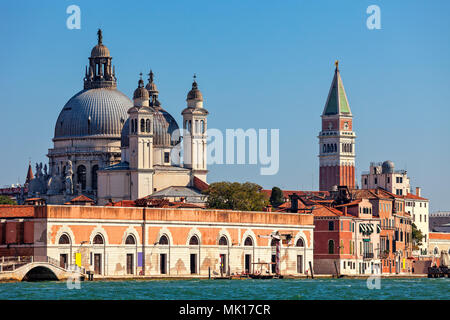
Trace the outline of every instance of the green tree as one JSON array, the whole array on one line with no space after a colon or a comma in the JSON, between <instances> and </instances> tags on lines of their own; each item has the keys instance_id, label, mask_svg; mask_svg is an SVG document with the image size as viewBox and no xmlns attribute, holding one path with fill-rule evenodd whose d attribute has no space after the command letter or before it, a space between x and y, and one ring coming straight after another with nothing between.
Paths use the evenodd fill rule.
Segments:
<instances>
[{"instance_id":1,"label":"green tree","mask_svg":"<svg viewBox=\"0 0 450 320\"><path fill-rule=\"evenodd\" d=\"M282 190L278 187L273 187L272 190L270 198L270 203L273 207L277 207L284 203L283 195Z\"/></svg>"},{"instance_id":2,"label":"green tree","mask_svg":"<svg viewBox=\"0 0 450 320\"><path fill-rule=\"evenodd\" d=\"M422 244L423 236L422 232L417 227L413 222L412 227L412 233L413 249L417 250Z\"/></svg>"},{"instance_id":3,"label":"green tree","mask_svg":"<svg viewBox=\"0 0 450 320\"><path fill-rule=\"evenodd\" d=\"M208 189L203 192L207 195L207 200L206 204L208 208L215 209L225 209L249 211L262 211L264 207L268 205L268 200L266 195L261 192L262 187L256 184L248 182L243 183L233 182L217 182L209 185Z\"/></svg>"},{"instance_id":4,"label":"green tree","mask_svg":"<svg viewBox=\"0 0 450 320\"><path fill-rule=\"evenodd\" d=\"M2 196L4 195L0 196L0 204L7 205L15 205L17 204L16 201L6 196Z\"/></svg>"}]
</instances>

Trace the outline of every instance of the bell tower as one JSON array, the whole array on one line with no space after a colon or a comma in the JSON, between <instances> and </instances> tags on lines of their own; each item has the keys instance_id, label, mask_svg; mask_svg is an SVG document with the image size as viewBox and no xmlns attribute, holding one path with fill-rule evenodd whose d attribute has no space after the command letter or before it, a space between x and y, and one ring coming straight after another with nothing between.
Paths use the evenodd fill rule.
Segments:
<instances>
[{"instance_id":1,"label":"bell tower","mask_svg":"<svg viewBox=\"0 0 450 320\"><path fill-rule=\"evenodd\" d=\"M134 92L133 98L134 100L134 106L128 110L130 124L129 127L129 166L131 173L131 199L137 199L148 195L153 192L153 114L149 106L149 95L148 91L144 86L141 72L141 77L138 83L138 87Z\"/></svg>"},{"instance_id":2,"label":"bell tower","mask_svg":"<svg viewBox=\"0 0 450 320\"><path fill-rule=\"evenodd\" d=\"M330 191L332 187L336 185L347 186L351 189L355 187L355 140L356 136L352 129L352 115L342 80L340 74L338 61L336 61L334 75L322 116L322 130L319 134L319 156L320 162L319 185L319 190L324 191Z\"/></svg>"},{"instance_id":3,"label":"bell tower","mask_svg":"<svg viewBox=\"0 0 450 320\"><path fill-rule=\"evenodd\" d=\"M192 174L206 183L207 167L207 136L206 132L207 128L207 116L209 113L203 106L203 97L198 87L195 74L192 87L187 96L187 107L182 111L183 121L183 159L184 167L192 170Z\"/></svg>"}]
</instances>

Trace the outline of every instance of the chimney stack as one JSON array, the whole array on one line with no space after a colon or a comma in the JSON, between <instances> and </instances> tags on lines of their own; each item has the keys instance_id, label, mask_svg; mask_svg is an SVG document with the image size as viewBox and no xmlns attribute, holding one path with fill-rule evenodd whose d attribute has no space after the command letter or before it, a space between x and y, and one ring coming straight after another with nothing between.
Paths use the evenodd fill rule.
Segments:
<instances>
[{"instance_id":1,"label":"chimney stack","mask_svg":"<svg viewBox=\"0 0 450 320\"><path fill-rule=\"evenodd\" d=\"M421 195L421 188L420 187L416 187L416 195L420 197Z\"/></svg>"}]
</instances>

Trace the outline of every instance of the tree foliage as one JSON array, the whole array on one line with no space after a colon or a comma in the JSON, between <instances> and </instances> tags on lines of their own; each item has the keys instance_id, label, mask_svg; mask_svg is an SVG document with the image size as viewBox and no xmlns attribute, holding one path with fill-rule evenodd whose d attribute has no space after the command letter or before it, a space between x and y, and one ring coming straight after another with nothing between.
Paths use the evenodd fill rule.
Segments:
<instances>
[{"instance_id":1,"label":"tree foliage","mask_svg":"<svg viewBox=\"0 0 450 320\"><path fill-rule=\"evenodd\" d=\"M270 202L273 207L277 207L284 203L283 195L282 190L278 187L273 187L272 190L270 200Z\"/></svg>"},{"instance_id":2,"label":"tree foliage","mask_svg":"<svg viewBox=\"0 0 450 320\"><path fill-rule=\"evenodd\" d=\"M262 211L264 207L268 205L268 200L265 194L261 192L262 187L256 184L248 182L243 183L233 182L217 182L209 185L209 188L203 192L208 196L206 204L208 208L215 209L225 209L249 211Z\"/></svg>"},{"instance_id":3,"label":"tree foliage","mask_svg":"<svg viewBox=\"0 0 450 320\"><path fill-rule=\"evenodd\" d=\"M4 195L0 196L0 204L7 205L15 205L17 204L16 201L6 196L2 196Z\"/></svg>"},{"instance_id":4,"label":"tree foliage","mask_svg":"<svg viewBox=\"0 0 450 320\"><path fill-rule=\"evenodd\" d=\"M420 231L414 223L412 225L412 237L413 245L414 249L418 249L418 247L422 245L423 235L421 231L421 229Z\"/></svg>"}]
</instances>

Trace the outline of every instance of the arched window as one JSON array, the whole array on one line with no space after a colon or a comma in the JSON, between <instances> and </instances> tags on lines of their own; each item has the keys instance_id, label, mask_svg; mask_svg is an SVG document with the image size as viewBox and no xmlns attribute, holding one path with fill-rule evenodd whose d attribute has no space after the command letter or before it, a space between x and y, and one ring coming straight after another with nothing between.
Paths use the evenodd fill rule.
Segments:
<instances>
[{"instance_id":1,"label":"arched window","mask_svg":"<svg viewBox=\"0 0 450 320\"><path fill-rule=\"evenodd\" d=\"M145 132L145 123L144 119L141 119L140 124L141 122L140 132L143 133Z\"/></svg>"},{"instance_id":2,"label":"arched window","mask_svg":"<svg viewBox=\"0 0 450 320\"><path fill-rule=\"evenodd\" d=\"M97 190L97 185L98 181L97 172L99 168L98 165L94 165L92 168L92 188L93 190Z\"/></svg>"},{"instance_id":3,"label":"arched window","mask_svg":"<svg viewBox=\"0 0 450 320\"><path fill-rule=\"evenodd\" d=\"M327 145L323 144L323 149L322 147L323 153L326 153L326 146Z\"/></svg>"},{"instance_id":4,"label":"arched window","mask_svg":"<svg viewBox=\"0 0 450 320\"><path fill-rule=\"evenodd\" d=\"M205 121L203 120L201 120L201 133L203 133L204 135L205 131Z\"/></svg>"},{"instance_id":5,"label":"arched window","mask_svg":"<svg viewBox=\"0 0 450 320\"><path fill-rule=\"evenodd\" d=\"M162 245L168 245L169 243L168 237L166 235L162 235L159 240L159 244Z\"/></svg>"},{"instance_id":6,"label":"arched window","mask_svg":"<svg viewBox=\"0 0 450 320\"><path fill-rule=\"evenodd\" d=\"M328 243L328 254L334 254L334 242L333 240L329 240Z\"/></svg>"},{"instance_id":7,"label":"arched window","mask_svg":"<svg viewBox=\"0 0 450 320\"><path fill-rule=\"evenodd\" d=\"M439 251L437 247L434 248L434 253L435 255L439 254Z\"/></svg>"},{"instance_id":8,"label":"arched window","mask_svg":"<svg viewBox=\"0 0 450 320\"><path fill-rule=\"evenodd\" d=\"M189 241L189 245L199 245L199 241L198 237L194 235L194 236L191 237Z\"/></svg>"},{"instance_id":9,"label":"arched window","mask_svg":"<svg viewBox=\"0 0 450 320\"><path fill-rule=\"evenodd\" d=\"M86 188L86 167L83 165L79 165L77 168L77 183L81 184L81 189L84 191Z\"/></svg>"},{"instance_id":10,"label":"arched window","mask_svg":"<svg viewBox=\"0 0 450 320\"><path fill-rule=\"evenodd\" d=\"M219 240L219 245L223 246L227 246L228 245L228 241L226 237L225 236L221 236Z\"/></svg>"},{"instance_id":11,"label":"arched window","mask_svg":"<svg viewBox=\"0 0 450 320\"><path fill-rule=\"evenodd\" d=\"M150 125L150 119L146 119L146 132L149 133L151 132Z\"/></svg>"},{"instance_id":12,"label":"arched window","mask_svg":"<svg viewBox=\"0 0 450 320\"><path fill-rule=\"evenodd\" d=\"M131 120L130 133L133 134L135 130L134 127L134 120Z\"/></svg>"},{"instance_id":13,"label":"arched window","mask_svg":"<svg viewBox=\"0 0 450 320\"><path fill-rule=\"evenodd\" d=\"M296 246L299 247L304 247L304 240L301 238L299 238L296 243Z\"/></svg>"},{"instance_id":14,"label":"arched window","mask_svg":"<svg viewBox=\"0 0 450 320\"><path fill-rule=\"evenodd\" d=\"M93 242L93 244L104 244L104 242L103 237L99 234L98 234L94 237Z\"/></svg>"},{"instance_id":15,"label":"arched window","mask_svg":"<svg viewBox=\"0 0 450 320\"><path fill-rule=\"evenodd\" d=\"M244 242L244 246L253 246L253 241L251 237L247 237Z\"/></svg>"},{"instance_id":16,"label":"arched window","mask_svg":"<svg viewBox=\"0 0 450 320\"><path fill-rule=\"evenodd\" d=\"M58 244L70 244L70 240L68 236L65 234L63 234L59 239Z\"/></svg>"},{"instance_id":17,"label":"arched window","mask_svg":"<svg viewBox=\"0 0 450 320\"><path fill-rule=\"evenodd\" d=\"M133 245L136 244L135 237L132 235L128 235L126 239L125 244L129 245Z\"/></svg>"},{"instance_id":18,"label":"arched window","mask_svg":"<svg viewBox=\"0 0 450 320\"><path fill-rule=\"evenodd\" d=\"M194 131L195 133L199 133L200 129L199 124L199 120L195 120L195 127Z\"/></svg>"},{"instance_id":19,"label":"arched window","mask_svg":"<svg viewBox=\"0 0 450 320\"><path fill-rule=\"evenodd\" d=\"M337 152L337 145L335 142L334 147L334 152Z\"/></svg>"}]
</instances>

